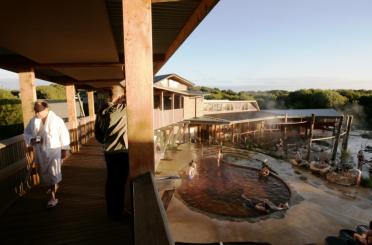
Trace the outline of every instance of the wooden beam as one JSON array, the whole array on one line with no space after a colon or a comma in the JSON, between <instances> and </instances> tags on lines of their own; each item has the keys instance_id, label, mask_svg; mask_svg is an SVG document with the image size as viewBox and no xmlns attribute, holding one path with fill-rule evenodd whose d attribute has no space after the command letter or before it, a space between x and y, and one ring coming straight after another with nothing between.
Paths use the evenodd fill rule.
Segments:
<instances>
[{"instance_id":1,"label":"wooden beam","mask_svg":"<svg viewBox=\"0 0 372 245\"><path fill-rule=\"evenodd\" d=\"M157 73L160 69L165 63L174 53L178 48L186 39L198 25L204 18L213 7L217 4L218 0L202 0L197 8L192 15L187 21L183 27L180 31L177 36L169 47L165 54L164 60L155 65L154 69L154 73Z\"/></svg>"},{"instance_id":2,"label":"wooden beam","mask_svg":"<svg viewBox=\"0 0 372 245\"><path fill-rule=\"evenodd\" d=\"M163 3L174 2L178 2L183 1L185 0L152 0L152 2L151 0L152 4Z\"/></svg>"},{"instance_id":3,"label":"wooden beam","mask_svg":"<svg viewBox=\"0 0 372 245\"><path fill-rule=\"evenodd\" d=\"M128 143L129 151L130 173L131 178L135 177L150 171L154 174L155 168L153 126L153 78L152 27L151 0L122 0L123 10L124 43L126 88L128 123Z\"/></svg>"},{"instance_id":4,"label":"wooden beam","mask_svg":"<svg viewBox=\"0 0 372 245\"><path fill-rule=\"evenodd\" d=\"M88 106L89 116L91 120L94 120L95 115L94 100L94 94L93 90L89 90L87 93L88 102Z\"/></svg>"},{"instance_id":5,"label":"wooden beam","mask_svg":"<svg viewBox=\"0 0 372 245\"><path fill-rule=\"evenodd\" d=\"M35 78L34 69L30 67L22 70L19 74L20 100L21 98L22 111L24 127L26 127L31 118L35 115L33 107L34 107L34 103L37 99L36 91Z\"/></svg>"}]
</instances>

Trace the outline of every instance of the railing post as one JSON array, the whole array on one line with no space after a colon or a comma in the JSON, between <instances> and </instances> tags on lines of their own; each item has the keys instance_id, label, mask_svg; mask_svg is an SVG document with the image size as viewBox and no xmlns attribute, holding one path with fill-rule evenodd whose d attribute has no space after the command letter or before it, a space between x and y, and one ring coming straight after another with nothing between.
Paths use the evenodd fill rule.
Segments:
<instances>
[{"instance_id":1,"label":"railing post","mask_svg":"<svg viewBox=\"0 0 372 245\"><path fill-rule=\"evenodd\" d=\"M352 115L348 117L347 124L347 130L345 136L344 134L343 145L343 150L346 151L348 147L348 143L349 135L350 133L353 120L353 116Z\"/></svg>"},{"instance_id":2,"label":"railing post","mask_svg":"<svg viewBox=\"0 0 372 245\"><path fill-rule=\"evenodd\" d=\"M310 161L311 151L311 147L312 143L313 133L315 121L315 116L313 113L312 115L310 127L310 130L308 142L308 150L307 157L307 161Z\"/></svg>"},{"instance_id":3,"label":"railing post","mask_svg":"<svg viewBox=\"0 0 372 245\"><path fill-rule=\"evenodd\" d=\"M336 158L338 147L338 143L339 145L340 138L342 127L344 116L342 116L339 118L339 122L337 131L335 141L333 148L332 156L332 160L333 162Z\"/></svg>"}]
</instances>

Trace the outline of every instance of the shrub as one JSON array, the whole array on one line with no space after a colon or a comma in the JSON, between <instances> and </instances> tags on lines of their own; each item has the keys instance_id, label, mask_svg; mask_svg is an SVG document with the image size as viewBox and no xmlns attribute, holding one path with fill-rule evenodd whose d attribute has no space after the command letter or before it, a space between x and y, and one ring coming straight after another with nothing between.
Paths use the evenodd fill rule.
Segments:
<instances>
[{"instance_id":1,"label":"shrub","mask_svg":"<svg viewBox=\"0 0 372 245\"><path fill-rule=\"evenodd\" d=\"M372 178L368 177L362 177L360 185L364 187L371 188L372 188Z\"/></svg>"},{"instance_id":2,"label":"shrub","mask_svg":"<svg viewBox=\"0 0 372 245\"><path fill-rule=\"evenodd\" d=\"M36 88L37 96L38 99L46 99L61 100L65 100L66 98L65 86L61 85L53 84L52 85L44 86L39 86Z\"/></svg>"},{"instance_id":3,"label":"shrub","mask_svg":"<svg viewBox=\"0 0 372 245\"><path fill-rule=\"evenodd\" d=\"M17 99L0 99L0 126L4 126L16 124L19 124L23 122L21 105L21 101Z\"/></svg>"},{"instance_id":4,"label":"shrub","mask_svg":"<svg viewBox=\"0 0 372 245\"><path fill-rule=\"evenodd\" d=\"M11 91L6 89L0 89L0 99L13 99L17 98L17 97L13 95Z\"/></svg>"}]
</instances>

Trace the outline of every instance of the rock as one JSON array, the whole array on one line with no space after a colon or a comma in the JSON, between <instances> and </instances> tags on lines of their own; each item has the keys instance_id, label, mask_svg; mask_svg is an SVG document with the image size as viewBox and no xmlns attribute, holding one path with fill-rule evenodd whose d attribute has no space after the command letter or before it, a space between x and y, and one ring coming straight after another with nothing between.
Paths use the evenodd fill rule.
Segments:
<instances>
[{"instance_id":1,"label":"rock","mask_svg":"<svg viewBox=\"0 0 372 245\"><path fill-rule=\"evenodd\" d=\"M344 172L330 172L326 175L326 179L331 182L334 183L346 186L350 186L355 185L357 184L360 173L361 172L355 169L351 169L351 170Z\"/></svg>"},{"instance_id":2,"label":"rock","mask_svg":"<svg viewBox=\"0 0 372 245\"><path fill-rule=\"evenodd\" d=\"M326 163L324 163L312 161L310 164L310 169L312 172L313 173L324 175L330 170L330 165Z\"/></svg>"}]
</instances>

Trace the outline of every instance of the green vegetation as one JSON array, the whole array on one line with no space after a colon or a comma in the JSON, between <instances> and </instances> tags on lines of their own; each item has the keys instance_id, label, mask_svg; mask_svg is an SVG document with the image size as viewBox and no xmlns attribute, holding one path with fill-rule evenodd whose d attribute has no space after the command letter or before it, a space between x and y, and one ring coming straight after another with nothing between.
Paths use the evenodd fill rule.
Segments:
<instances>
[{"instance_id":1,"label":"green vegetation","mask_svg":"<svg viewBox=\"0 0 372 245\"><path fill-rule=\"evenodd\" d=\"M0 89L0 139L8 138L23 133L23 120L22 115L21 102L18 96L18 91L12 91L5 89ZM65 87L61 85L57 85L53 84L48 86L41 86L37 87L37 95L38 99L52 99L57 100L66 99Z\"/></svg>"},{"instance_id":2,"label":"green vegetation","mask_svg":"<svg viewBox=\"0 0 372 245\"><path fill-rule=\"evenodd\" d=\"M225 99L234 100L249 100L253 99L257 101L260 108L263 109L313 109L332 108L354 116L354 120L353 125L363 129L372 129L372 90L331 90L309 89L304 89L291 92L279 90L265 91L247 91L235 92L231 90L221 90L217 88L210 88L202 86L203 87L194 87L193 90L201 91L208 94L204 98L219 100Z\"/></svg>"},{"instance_id":3,"label":"green vegetation","mask_svg":"<svg viewBox=\"0 0 372 245\"><path fill-rule=\"evenodd\" d=\"M362 177L360 185L364 187L371 188L372 188L372 178L364 177Z\"/></svg>"},{"instance_id":4,"label":"green vegetation","mask_svg":"<svg viewBox=\"0 0 372 245\"><path fill-rule=\"evenodd\" d=\"M14 95L13 95L11 91L6 89L1 89L0 87L0 99L13 99L18 98Z\"/></svg>"},{"instance_id":5,"label":"green vegetation","mask_svg":"<svg viewBox=\"0 0 372 245\"><path fill-rule=\"evenodd\" d=\"M23 129L23 120L21 110L21 104L19 99L11 93L11 91L3 89L0 89L0 139L8 138L22 133Z\"/></svg>"},{"instance_id":6,"label":"green vegetation","mask_svg":"<svg viewBox=\"0 0 372 245\"><path fill-rule=\"evenodd\" d=\"M61 85L53 84L52 85L44 86L38 86L36 90L38 99L47 99L60 100L64 100L66 99L65 86Z\"/></svg>"}]
</instances>

